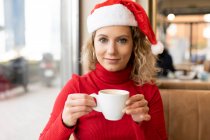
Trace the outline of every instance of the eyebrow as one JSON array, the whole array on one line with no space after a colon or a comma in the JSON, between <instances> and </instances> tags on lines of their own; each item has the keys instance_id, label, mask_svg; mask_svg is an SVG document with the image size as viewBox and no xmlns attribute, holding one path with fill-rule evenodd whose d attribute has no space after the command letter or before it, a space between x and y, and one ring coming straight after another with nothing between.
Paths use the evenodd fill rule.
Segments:
<instances>
[{"instance_id":1,"label":"eyebrow","mask_svg":"<svg viewBox=\"0 0 210 140\"><path fill-rule=\"evenodd\" d=\"M104 34L100 34L96 36L99 37L103 36L108 37L108 36Z\"/></svg>"},{"instance_id":2,"label":"eyebrow","mask_svg":"<svg viewBox=\"0 0 210 140\"><path fill-rule=\"evenodd\" d=\"M126 37L128 38L130 36L126 34L123 34L118 36L115 38ZM102 37L100 36L104 37L108 37L108 36L104 34L100 34L98 35L96 36L98 37Z\"/></svg>"}]
</instances>

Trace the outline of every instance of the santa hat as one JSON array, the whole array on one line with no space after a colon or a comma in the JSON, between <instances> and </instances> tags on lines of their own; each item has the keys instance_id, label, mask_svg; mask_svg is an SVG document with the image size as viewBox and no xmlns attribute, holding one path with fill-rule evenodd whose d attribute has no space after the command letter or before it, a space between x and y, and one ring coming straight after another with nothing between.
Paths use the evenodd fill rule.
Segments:
<instances>
[{"instance_id":1,"label":"santa hat","mask_svg":"<svg viewBox=\"0 0 210 140\"><path fill-rule=\"evenodd\" d=\"M88 32L91 33L102 27L116 25L137 26L138 26L141 31L145 34L152 45L151 47L153 54L157 55L158 54L162 53L164 48L162 44L157 42L155 35L150 24L149 19L145 11L140 5L135 2L131 0L108 0L104 2L96 5L87 19L87 24Z\"/></svg>"}]
</instances>

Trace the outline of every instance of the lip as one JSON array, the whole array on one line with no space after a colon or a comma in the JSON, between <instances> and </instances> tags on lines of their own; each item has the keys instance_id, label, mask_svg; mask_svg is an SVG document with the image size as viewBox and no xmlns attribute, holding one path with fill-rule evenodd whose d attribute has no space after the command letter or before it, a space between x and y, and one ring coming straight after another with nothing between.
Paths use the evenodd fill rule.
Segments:
<instances>
[{"instance_id":1,"label":"lip","mask_svg":"<svg viewBox=\"0 0 210 140\"><path fill-rule=\"evenodd\" d=\"M121 59L114 58L103 58L109 63L116 63Z\"/></svg>"}]
</instances>

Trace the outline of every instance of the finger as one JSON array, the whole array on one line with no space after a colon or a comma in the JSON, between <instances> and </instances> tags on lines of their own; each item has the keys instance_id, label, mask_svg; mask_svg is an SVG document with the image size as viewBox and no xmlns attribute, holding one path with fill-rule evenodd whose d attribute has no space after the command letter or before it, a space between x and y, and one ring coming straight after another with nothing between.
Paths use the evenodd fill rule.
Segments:
<instances>
[{"instance_id":1,"label":"finger","mask_svg":"<svg viewBox=\"0 0 210 140\"><path fill-rule=\"evenodd\" d=\"M78 100L72 100L68 101L67 105L68 103L68 106L87 106L92 107L96 106L96 104L94 100L80 99L76 99Z\"/></svg>"},{"instance_id":2,"label":"finger","mask_svg":"<svg viewBox=\"0 0 210 140\"><path fill-rule=\"evenodd\" d=\"M72 94L68 95L68 96L67 100L71 101L72 100L84 99L92 101L92 102L94 105L92 106L96 106L96 103L93 97L87 94L81 93L76 93Z\"/></svg>"},{"instance_id":3,"label":"finger","mask_svg":"<svg viewBox=\"0 0 210 140\"><path fill-rule=\"evenodd\" d=\"M126 101L126 105L129 105L133 103L134 102L144 99L144 95L142 94L137 94L133 96L132 96Z\"/></svg>"},{"instance_id":4,"label":"finger","mask_svg":"<svg viewBox=\"0 0 210 140\"><path fill-rule=\"evenodd\" d=\"M74 106L76 107L71 107L69 110L70 113L85 112L91 112L92 110L92 108L87 106Z\"/></svg>"},{"instance_id":5,"label":"finger","mask_svg":"<svg viewBox=\"0 0 210 140\"><path fill-rule=\"evenodd\" d=\"M130 108L134 108L143 107L148 105L148 103L144 98L143 100L135 102L132 104L126 107Z\"/></svg>"},{"instance_id":6,"label":"finger","mask_svg":"<svg viewBox=\"0 0 210 140\"><path fill-rule=\"evenodd\" d=\"M144 121L149 121L151 118L152 117L148 114L144 114L140 115L132 115L132 117L135 121L139 122Z\"/></svg>"},{"instance_id":7,"label":"finger","mask_svg":"<svg viewBox=\"0 0 210 140\"><path fill-rule=\"evenodd\" d=\"M94 99L92 97L87 94L83 93L73 93L75 94L70 94L68 95L68 99L74 100L79 99L91 99L89 100Z\"/></svg>"},{"instance_id":8,"label":"finger","mask_svg":"<svg viewBox=\"0 0 210 140\"><path fill-rule=\"evenodd\" d=\"M67 99L65 103L66 106L70 106L83 105L91 106L93 106L91 107L96 106L96 104L93 98L90 96L86 94L74 93L76 94L72 94L68 95Z\"/></svg>"},{"instance_id":9,"label":"finger","mask_svg":"<svg viewBox=\"0 0 210 140\"><path fill-rule=\"evenodd\" d=\"M89 114L89 112L77 112L73 114L72 113L72 118L77 119L78 119L83 116Z\"/></svg>"},{"instance_id":10,"label":"finger","mask_svg":"<svg viewBox=\"0 0 210 140\"><path fill-rule=\"evenodd\" d=\"M141 119L145 121L149 121L151 118L152 117L148 114L143 114L145 115L141 115Z\"/></svg>"},{"instance_id":11,"label":"finger","mask_svg":"<svg viewBox=\"0 0 210 140\"><path fill-rule=\"evenodd\" d=\"M65 124L67 124L67 126L74 126L79 118L89 113L90 112L78 112L74 113L68 116L68 118L65 122L64 120Z\"/></svg>"},{"instance_id":12,"label":"finger","mask_svg":"<svg viewBox=\"0 0 210 140\"><path fill-rule=\"evenodd\" d=\"M125 112L127 114L147 114L149 110L149 107L140 107L142 108L138 108L132 109L134 108L130 109L126 109Z\"/></svg>"}]
</instances>

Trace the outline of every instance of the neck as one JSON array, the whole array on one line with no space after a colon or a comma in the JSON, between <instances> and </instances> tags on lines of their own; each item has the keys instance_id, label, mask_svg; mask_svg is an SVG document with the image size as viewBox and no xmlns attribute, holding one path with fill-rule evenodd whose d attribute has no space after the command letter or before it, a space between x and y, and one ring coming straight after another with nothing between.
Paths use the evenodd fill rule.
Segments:
<instances>
[{"instance_id":1,"label":"neck","mask_svg":"<svg viewBox=\"0 0 210 140\"><path fill-rule=\"evenodd\" d=\"M115 72L111 72L106 70L103 66L98 63L97 65L96 63L96 68L94 72L98 78L102 80L103 82L113 84L119 84L127 81L130 80L131 68L130 66L129 66L122 70Z\"/></svg>"}]
</instances>

